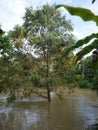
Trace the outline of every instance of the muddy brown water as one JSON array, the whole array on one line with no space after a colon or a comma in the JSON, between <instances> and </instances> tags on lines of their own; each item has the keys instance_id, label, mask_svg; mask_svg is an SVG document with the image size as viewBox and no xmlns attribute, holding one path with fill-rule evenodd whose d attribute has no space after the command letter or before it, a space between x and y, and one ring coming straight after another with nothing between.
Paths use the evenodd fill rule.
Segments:
<instances>
[{"instance_id":1,"label":"muddy brown water","mask_svg":"<svg viewBox=\"0 0 98 130\"><path fill-rule=\"evenodd\" d=\"M76 90L75 92L70 94L71 95L65 94L65 95L62 100L59 100L58 96L52 93L52 101L50 102L42 98L38 97L29 101L30 100L25 100L18 102L16 102L12 104L8 104L0 106L0 130L98 130L98 98L95 91L87 90Z\"/></svg>"}]
</instances>

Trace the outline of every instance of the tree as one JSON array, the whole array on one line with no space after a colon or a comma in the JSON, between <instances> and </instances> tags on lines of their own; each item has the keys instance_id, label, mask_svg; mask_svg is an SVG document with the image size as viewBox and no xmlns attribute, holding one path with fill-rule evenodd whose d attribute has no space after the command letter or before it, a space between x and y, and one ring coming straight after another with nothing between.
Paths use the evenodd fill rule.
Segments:
<instances>
[{"instance_id":1,"label":"tree","mask_svg":"<svg viewBox=\"0 0 98 130\"><path fill-rule=\"evenodd\" d=\"M0 38L0 52L1 56L5 57L3 56L7 57L10 57L11 56L12 46L8 37L4 35L3 31L1 29Z\"/></svg>"},{"instance_id":2,"label":"tree","mask_svg":"<svg viewBox=\"0 0 98 130\"><path fill-rule=\"evenodd\" d=\"M23 48L25 41L25 34L26 36L24 28L22 26L16 25L15 26L12 31L11 29L8 33L8 36L10 40L14 47L15 50L15 48L19 51L21 51L22 47Z\"/></svg>"},{"instance_id":3,"label":"tree","mask_svg":"<svg viewBox=\"0 0 98 130\"><path fill-rule=\"evenodd\" d=\"M9 69L8 71L9 65L13 57L13 53L12 44L11 44L9 39L8 36L7 37L1 29L0 30L0 91L4 90L5 88L5 86L9 85L7 84L9 81L10 73L8 73Z\"/></svg>"},{"instance_id":4,"label":"tree","mask_svg":"<svg viewBox=\"0 0 98 130\"><path fill-rule=\"evenodd\" d=\"M26 12L24 18L24 22L23 26L27 33L27 38L29 46L30 44L34 49L34 53L35 53L37 57L41 59L40 66L43 70L42 74L41 79L45 81L45 85L47 89L48 94L48 98L49 102L51 100L50 93L50 83L51 74L53 70L54 66L60 58L64 50L74 42L74 39L72 33L71 35L71 31L73 31L73 29L70 21L67 21L65 16L62 16L61 12L56 10L55 9L55 8L48 5L43 6L43 7L36 10L32 10L34 9L31 7L30 8L26 8Z\"/></svg>"}]
</instances>

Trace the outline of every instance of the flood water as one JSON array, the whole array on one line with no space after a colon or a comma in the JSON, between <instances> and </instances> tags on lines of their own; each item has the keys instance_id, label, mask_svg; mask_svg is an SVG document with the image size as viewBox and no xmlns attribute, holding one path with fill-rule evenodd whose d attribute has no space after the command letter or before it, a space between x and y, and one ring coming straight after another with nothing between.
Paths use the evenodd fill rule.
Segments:
<instances>
[{"instance_id":1,"label":"flood water","mask_svg":"<svg viewBox=\"0 0 98 130\"><path fill-rule=\"evenodd\" d=\"M25 100L20 102L16 102L12 104L8 104L0 106L0 130L98 130L98 98L95 91L87 90L77 90L76 92L69 94L71 95L65 94L65 95L61 101L56 95L52 94L52 100L53 101L49 102L47 100L37 97L33 100L31 101Z\"/></svg>"}]
</instances>

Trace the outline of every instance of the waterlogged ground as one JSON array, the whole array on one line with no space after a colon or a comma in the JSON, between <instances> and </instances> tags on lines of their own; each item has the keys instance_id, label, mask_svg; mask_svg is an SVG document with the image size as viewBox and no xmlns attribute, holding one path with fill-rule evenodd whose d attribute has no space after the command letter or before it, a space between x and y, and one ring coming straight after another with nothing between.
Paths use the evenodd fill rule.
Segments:
<instances>
[{"instance_id":1,"label":"waterlogged ground","mask_svg":"<svg viewBox=\"0 0 98 130\"><path fill-rule=\"evenodd\" d=\"M25 100L11 104L5 104L0 106L0 130L98 130L98 98L95 91L85 90L77 90L76 92L69 94L71 95L65 94L65 95L62 100L59 100L59 98L53 94L52 95L52 102L48 102L47 100L37 97L31 101Z\"/></svg>"}]
</instances>

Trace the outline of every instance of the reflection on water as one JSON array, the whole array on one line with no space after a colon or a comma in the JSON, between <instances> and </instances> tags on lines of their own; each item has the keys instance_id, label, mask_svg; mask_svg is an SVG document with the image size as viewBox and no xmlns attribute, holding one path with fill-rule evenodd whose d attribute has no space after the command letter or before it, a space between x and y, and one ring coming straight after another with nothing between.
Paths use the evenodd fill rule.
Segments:
<instances>
[{"instance_id":1,"label":"reflection on water","mask_svg":"<svg viewBox=\"0 0 98 130\"><path fill-rule=\"evenodd\" d=\"M52 100L52 102L48 102L47 100L40 98L36 98L32 101L28 102L29 101L25 100L21 102L17 102L11 105L6 104L8 105L2 106L0 108L0 130L98 130L98 97L97 97L95 92L94 91L87 90L79 90L69 95L67 93L64 97L63 100L59 100L59 99L57 96L53 95Z\"/></svg>"},{"instance_id":2,"label":"reflection on water","mask_svg":"<svg viewBox=\"0 0 98 130\"><path fill-rule=\"evenodd\" d=\"M92 124L94 125L89 125L87 130L98 130L98 124Z\"/></svg>"}]
</instances>

